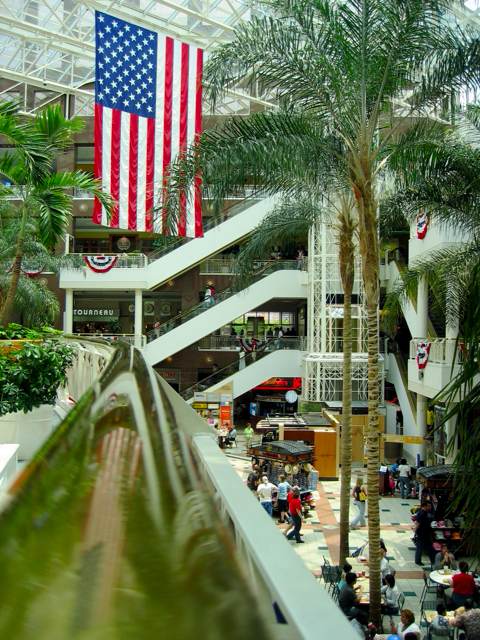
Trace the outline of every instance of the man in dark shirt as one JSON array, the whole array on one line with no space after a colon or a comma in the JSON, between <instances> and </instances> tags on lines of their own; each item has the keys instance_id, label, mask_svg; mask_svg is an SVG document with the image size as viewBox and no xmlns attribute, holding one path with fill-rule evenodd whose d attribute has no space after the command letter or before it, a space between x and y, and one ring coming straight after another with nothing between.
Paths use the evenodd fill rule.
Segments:
<instances>
[{"instance_id":1,"label":"man in dark shirt","mask_svg":"<svg viewBox=\"0 0 480 640\"><path fill-rule=\"evenodd\" d=\"M354 589L354 586L357 578L356 573L350 572L346 574L345 579L346 585L340 590L338 603L342 611L349 619L355 617L358 610L357 610L356 606L358 603L358 599Z\"/></svg>"},{"instance_id":2,"label":"man in dark shirt","mask_svg":"<svg viewBox=\"0 0 480 640\"><path fill-rule=\"evenodd\" d=\"M416 515L416 522L415 541L416 547L415 558L415 562L418 566L422 564L422 556L423 552L426 552L430 559L430 561L433 565L435 558L435 553L433 549L431 537L431 523L432 519L431 510L431 504L428 502L423 502L420 509Z\"/></svg>"}]
</instances>

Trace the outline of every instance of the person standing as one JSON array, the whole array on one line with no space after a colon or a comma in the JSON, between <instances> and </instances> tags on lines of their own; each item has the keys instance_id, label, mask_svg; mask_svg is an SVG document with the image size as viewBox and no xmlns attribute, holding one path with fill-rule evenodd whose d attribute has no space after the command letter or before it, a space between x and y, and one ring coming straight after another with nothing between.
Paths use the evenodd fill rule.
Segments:
<instances>
[{"instance_id":1,"label":"person standing","mask_svg":"<svg viewBox=\"0 0 480 640\"><path fill-rule=\"evenodd\" d=\"M252 464L252 470L249 474L247 478L247 487L252 491L256 493L259 482L260 472L258 464Z\"/></svg>"},{"instance_id":2,"label":"person standing","mask_svg":"<svg viewBox=\"0 0 480 640\"><path fill-rule=\"evenodd\" d=\"M252 427L250 423L247 423L247 425L244 430L244 435L246 442L246 449L250 448L252 439L254 434L254 432Z\"/></svg>"},{"instance_id":3,"label":"person standing","mask_svg":"<svg viewBox=\"0 0 480 640\"><path fill-rule=\"evenodd\" d=\"M293 529L287 532L286 536L290 541L294 536L297 543L303 543L300 532L302 524L302 508L300 496L300 489L297 487L293 487L292 494L289 503L289 513L293 523Z\"/></svg>"},{"instance_id":4,"label":"person standing","mask_svg":"<svg viewBox=\"0 0 480 640\"><path fill-rule=\"evenodd\" d=\"M428 502L422 502L421 509L416 513L415 543L416 547L415 558L415 563L418 565L422 565L422 557L423 551L427 553L432 564L434 563L435 557L431 539L431 504Z\"/></svg>"},{"instance_id":5,"label":"person standing","mask_svg":"<svg viewBox=\"0 0 480 640\"><path fill-rule=\"evenodd\" d=\"M402 499L406 499L409 495L410 491L410 480L411 470L405 458L402 458L398 467L399 477L399 481L401 496Z\"/></svg>"},{"instance_id":6,"label":"person standing","mask_svg":"<svg viewBox=\"0 0 480 640\"><path fill-rule=\"evenodd\" d=\"M272 497L273 490L277 488L273 483L269 482L268 478L265 474L262 478L262 482L258 485L257 490L257 494L261 505L267 513L271 516L273 512Z\"/></svg>"},{"instance_id":7,"label":"person standing","mask_svg":"<svg viewBox=\"0 0 480 640\"><path fill-rule=\"evenodd\" d=\"M365 511L367 496L367 492L361 477L357 477L355 485L352 492L353 501L358 510L358 512L350 524L350 528L353 529L357 528L357 526L366 526L365 515Z\"/></svg>"},{"instance_id":8,"label":"person standing","mask_svg":"<svg viewBox=\"0 0 480 640\"><path fill-rule=\"evenodd\" d=\"M214 303L214 288L208 285L206 288L204 295L204 303L206 307L211 307Z\"/></svg>"},{"instance_id":9,"label":"person standing","mask_svg":"<svg viewBox=\"0 0 480 640\"><path fill-rule=\"evenodd\" d=\"M291 488L291 486L286 479L285 475L281 474L279 477L278 492L277 496L279 517L278 523L281 524L287 522L286 518L289 508L288 502L287 498L288 492Z\"/></svg>"}]
</instances>

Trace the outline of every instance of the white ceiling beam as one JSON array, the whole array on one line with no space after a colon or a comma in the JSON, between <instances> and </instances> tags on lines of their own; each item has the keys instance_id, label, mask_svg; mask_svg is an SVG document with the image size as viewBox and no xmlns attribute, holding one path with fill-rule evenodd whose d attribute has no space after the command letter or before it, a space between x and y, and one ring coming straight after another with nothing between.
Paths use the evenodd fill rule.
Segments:
<instances>
[{"instance_id":1,"label":"white ceiling beam","mask_svg":"<svg viewBox=\"0 0 480 640\"><path fill-rule=\"evenodd\" d=\"M0 78L4 78L34 86L59 93L60 95L67 93L75 95L79 95L85 97L93 97L93 91L86 90L70 86L66 84L56 82L48 80L44 80L33 75L25 74L17 72L4 68L0 67Z\"/></svg>"}]
</instances>

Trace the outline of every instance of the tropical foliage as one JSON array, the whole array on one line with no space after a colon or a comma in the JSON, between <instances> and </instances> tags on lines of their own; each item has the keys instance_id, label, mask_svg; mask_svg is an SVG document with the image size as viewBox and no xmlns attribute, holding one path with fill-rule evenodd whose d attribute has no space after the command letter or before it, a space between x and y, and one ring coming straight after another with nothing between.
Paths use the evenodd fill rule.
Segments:
<instances>
[{"instance_id":1,"label":"tropical foliage","mask_svg":"<svg viewBox=\"0 0 480 640\"><path fill-rule=\"evenodd\" d=\"M26 343L20 350L3 354L0 350L0 416L13 412L22 411L26 413L43 404L55 404L58 388L66 383L66 371L74 363L74 348L54 340L47 340L40 344Z\"/></svg>"},{"instance_id":2,"label":"tropical foliage","mask_svg":"<svg viewBox=\"0 0 480 640\"><path fill-rule=\"evenodd\" d=\"M37 236L37 250L40 242L48 251L52 249L65 232L72 210L73 189L78 188L92 191L109 209L111 200L102 193L97 182L87 173L80 171L69 171L59 172L54 169L57 157L72 145L74 135L82 129L83 121L79 118L66 119L59 105L46 107L31 120L23 120L12 105L6 105L0 109L0 133L13 145L0 157L0 173L3 185L0 197L15 196L19 202L17 212L18 227L16 233L13 259L10 272L3 280L0 290L0 323L5 324L11 317L15 302L22 302L22 292L17 296L18 289L23 287L23 298L35 293L43 295L44 301L48 300L46 289L20 282L26 246L29 236L29 225L34 224ZM50 305L53 311L52 299Z\"/></svg>"},{"instance_id":3,"label":"tropical foliage","mask_svg":"<svg viewBox=\"0 0 480 640\"><path fill-rule=\"evenodd\" d=\"M172 171L172 187L166 206L170 213L176 209L174 192L187 187L194 174L201 169L215 199L221 200L234 185L248 183L273 193L282 192L292 198L297 195L299 182L312 176L329 191L348 191L354 196L359 232L359 242L368 321L369 421L366 436L368 459L368 503L371 613L374 621L380 620L380 602L378 467L379 463L378 410L378 321L379 285L378 207L383 184L380 179L395 146L411 146L415 140L402 134L412 117L422 117L464 77L470 82L475 81L477 50L460 30L449 9L453 3L440 0L350 0L335 3L326 0L273 0L261 3L264 10L236 29L232 40L214 51L205 69L213 103L230 87L240 82L279 101L282 113L257 114L245 119L230 121L220 130L206 133L189 156L182 159L177 170ZM308 153L312 159L307 176L297 158ZM285 178L284 168L288 162L294 179ZM401 111L393 108L401 101ZM275 157L269 152L275 144ZM278 159L282 164L280 181ZM470 64L469 75L463 73Z\"/></svg>"}]
</instances>

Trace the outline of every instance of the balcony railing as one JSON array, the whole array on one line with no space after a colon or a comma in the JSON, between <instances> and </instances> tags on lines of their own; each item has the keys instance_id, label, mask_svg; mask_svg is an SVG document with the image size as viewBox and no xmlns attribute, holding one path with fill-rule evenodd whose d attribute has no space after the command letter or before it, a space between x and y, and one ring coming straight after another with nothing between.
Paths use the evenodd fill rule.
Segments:
<instances>
[{"instance_id":1,"label":"balcony railing","mask_svg":"<svg viewBox=\"0 0 480 640\"><path fill-rule=\"evenodd\" d=\"M97 338L105 340L111 343L119 341L123 341L130 345L139 346L143 347L146 343L146 335L137 336L134 334L124 334L88 333L75 333L74 335L83 338Z\"/></svg>"},{"instance_id":2,"label":"balcony railing","mask_svg":"<svg viewBox=\"0 0 480 640\"><path fill-rule=\"evenodd\" d=\"M65 419L14 482L0 510L2 568L9 581L2 598L1 637L30 638L32 628L47 628L51 638L98 637L102 630L123 628L127 620L135 638L165 637L178 638L209 637L209 628L234 640L257 637L318 638L318 618L322 618L322 634L352 640L356 635L334 602L329 598L248 491L200 417L185 413L184 403L144 360L139 351L120 343L114 346L101 341L68 339L78 349L78 356L69 374L73 397L78 400ZM225 601L233 603L225 611ZM18 615L20 601L23 615Z\"/></svg>"},{"instance_id":3,"label":"balcony railing","mask_svg":"<svg viewBox=\"0 0 480 640\"><path fill-rule=\"evenodd\" d=\"M69 253L64 256L62 260L63 268L71 270L79 270L87 266L86 265L83 256L117 256L117 262L113 268L125 269L128 268L145 268L148 263L148 257L144 254L125 254L103 253L96 254L90 253Z\"/></svg>"},{"instance_id":4,"label":"balcony railing","mask_svg":"<svg viewBox=\"0 0 480 640\"><path fill-rule=\"evenodd\" d=\"M238 352L242 350L241 341L241 336L225 336L209 335L201 339L198 344L199 351L233 351ZM281 338L276 337L254 336L260 345L266 344L267 346L277 344L279 340L284 346L281 348L292 348L297 349L300 341L303 350L306 343L306 338L294 336L285 336ZM250 335L246 341L251 341ZM291 344L296 346L288 346Z\"/></svg>"},{"instance_id":5,"label":"balcony railing","mask_svg":"<svg viewBox=\"0 0 480 640\"><path fill-rule=\"evenodd\" d=\"M209 259L203 262L199 265L200 275L233 275L235 270L235 260L227 258L222 259L212 258L214 259Z\"/></svg>"},{"instance_id":6,"label":"balcony railing","mask_svg":"<svg viewBox=\"0 0 480 640\"><path fill-rule=\"evenodd\" d=\"M242 370L247 366L269 355L275 351L287 349L305 351L305 337L283 337L281 338L273 338L264 343L260 343L259 349L248 353L240 351L238 360L217 371L195 384L181 391L181 396L186 400L190 399L198 392L202 392L211 387L220 383L229 377Z\"/></svg>"},{"instance_id":7,"label":"balcony railing","mask_svg":"<svg viewBox=\"0 0 480 640\"><path fill-rule=\"evenodd\" d=\"M452 338L436 338L432 339L416 338L410 341L410 359L415 359L417 355L417 347L420 342L426 342L430 344L430 349L427 362L450 365L463 363L463 341Z\"/></svg>"},{"instance_id":8,"label":"balcony railing","mask_svg":"<svg viewBox=\"0 0 480 640\"><path fill-rule=\"evenodd\" d=\"M213 306L225 300L238 293L238 290L232 287L229 287L216 293L214 297L201 302L182 312L149 332L147 340L150 342L199 315ZM275 260L261 263L262 267L254 276L252 282L258 281L264 277L279 270L297 270L299 266L297 261L287 261Z\"/></svg>"}]
</instances>

